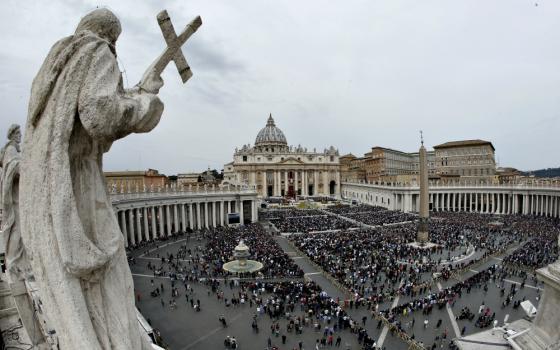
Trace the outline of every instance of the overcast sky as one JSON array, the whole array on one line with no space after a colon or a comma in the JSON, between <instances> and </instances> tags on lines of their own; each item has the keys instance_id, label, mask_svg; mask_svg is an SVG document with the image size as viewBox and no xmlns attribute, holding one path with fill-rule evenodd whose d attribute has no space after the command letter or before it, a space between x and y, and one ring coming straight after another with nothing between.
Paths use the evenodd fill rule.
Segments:
<instances>
[{"instance_id":1,"label":"overcast sky","mask_svg":"<svg viewBox=\"0 0 560 350\"><path fill-rule=\"evenodd\" d=\"M159 94L166 107L161 122L151 133L131 135L115 143L105 158L105 170L135 170L153 168L167 174L204 170L207 166L220 169L231 160L235 147L251 144L271 113L291 144L320 149L333 145L343 154L350 153L360 156L376 145L407 151L418 150L420 128L429 146L453 140L481 138L494 142L499 165L516 167L523 170L560 166L560 1L484 0L336 1L207 1L147 1L129 0L107 1L49 1L1 0L0 7L0 130L2 140L10 123L25 124L31 82L52 45L62 37L72 34L80 18L99 5L109 7L121 20L123 32L117 44L117 51L126 86L130 87L137 83L144 70L165 47L155 16L166 7L177 32L196 15L201 15L204 24L182 49L195 75L183 86L173 64L164 72L165 85Z\"/></svg>"}]
</instances>

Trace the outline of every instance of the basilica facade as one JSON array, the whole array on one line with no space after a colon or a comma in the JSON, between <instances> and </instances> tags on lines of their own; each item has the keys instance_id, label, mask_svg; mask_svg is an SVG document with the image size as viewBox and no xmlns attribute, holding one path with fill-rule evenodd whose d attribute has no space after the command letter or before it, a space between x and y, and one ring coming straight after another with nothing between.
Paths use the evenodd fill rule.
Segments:
<instances>
[{"instance_id":1,"label":"basilica facade","mask_svg":"<svg viewBox=\"0 0 560 350\"><path fill-rule=\"evenodd\" d=\"M262 197L282 197L293 198L297 196L323 196L340 197L340 185L339 152L332 145L321 152L315 150L311 152L300 146L289 146L283 132L275 125L275 121L270 114L265 127L257 135L254 146L244 145L239 149L235 149L233 161L224 166L224 184L247 186L256 188L258 195Z\"/></svg>"}]
</instances>

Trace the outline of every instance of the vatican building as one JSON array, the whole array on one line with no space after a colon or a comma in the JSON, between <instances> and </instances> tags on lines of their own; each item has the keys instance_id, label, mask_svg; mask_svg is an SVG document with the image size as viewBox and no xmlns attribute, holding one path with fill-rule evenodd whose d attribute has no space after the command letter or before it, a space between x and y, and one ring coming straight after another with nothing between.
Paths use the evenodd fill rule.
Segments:
<instances>
[{"instance_id":1,"label":"vatican building","mask_svg":"<svg viewBox=\"0 0 560 350\"><path fill-rule=\"evenodd\" d=\"M224 166L224 182L235 185L248 186L256 189L259 196L264 197L283 197L294 198L298 196L323 196L340 197L339 151L332 146L324 149L323 152L311 151L301 146L289 146L283 131L277 126L271 114L264 127L259 131L256 137L254 146L244 145L239 149L235 150L233 161Z\"/></svg>"}]
</instances>

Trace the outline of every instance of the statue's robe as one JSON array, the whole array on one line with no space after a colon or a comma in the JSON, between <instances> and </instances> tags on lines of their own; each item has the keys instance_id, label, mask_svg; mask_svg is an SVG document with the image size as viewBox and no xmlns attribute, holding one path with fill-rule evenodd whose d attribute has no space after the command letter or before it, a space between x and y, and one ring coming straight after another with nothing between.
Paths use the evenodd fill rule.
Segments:
<instances>
[{"instance_id":1,"label":"statue's robe","mask_svg":"<svg viewBox=\"0 0 560 350\"><path fill-rule=\"evenodd\" d=\"M61 40L54 45L33 82L22 155L20 191L22 235L25 246L32 257L32 268L39 286L45 315L54 327L62 349L119 349L126 350L151 348L147 341L142 340L135 312L133 283L124 248L124 240L112 207L102 169L102 157L114 141L131 133L148 132L156 126L163 111L163 104L155 95L135 90L124 90L114 51L109 43L87 30Z\"/></svg>"}]
</instances>

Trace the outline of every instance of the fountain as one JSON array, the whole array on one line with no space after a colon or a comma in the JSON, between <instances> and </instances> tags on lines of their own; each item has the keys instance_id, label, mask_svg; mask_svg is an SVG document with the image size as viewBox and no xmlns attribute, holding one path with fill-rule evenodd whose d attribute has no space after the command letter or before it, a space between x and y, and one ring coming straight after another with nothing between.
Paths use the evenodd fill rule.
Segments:
<instances>
[{"instance_id":1,"label":"fountain","mask_svg":"<svg viewBox=\"0 0 560 350\"><path fill-rule=\"evenodd\" d=\"M250 255L249 251L249 247L241 239L239 243L235 248L233 253L235 260L228 262L223 265L223 269L228 272L238 274L258 272L263 268L263 264L257 261L247 259Z\"/></svg>"}]
</instances>

